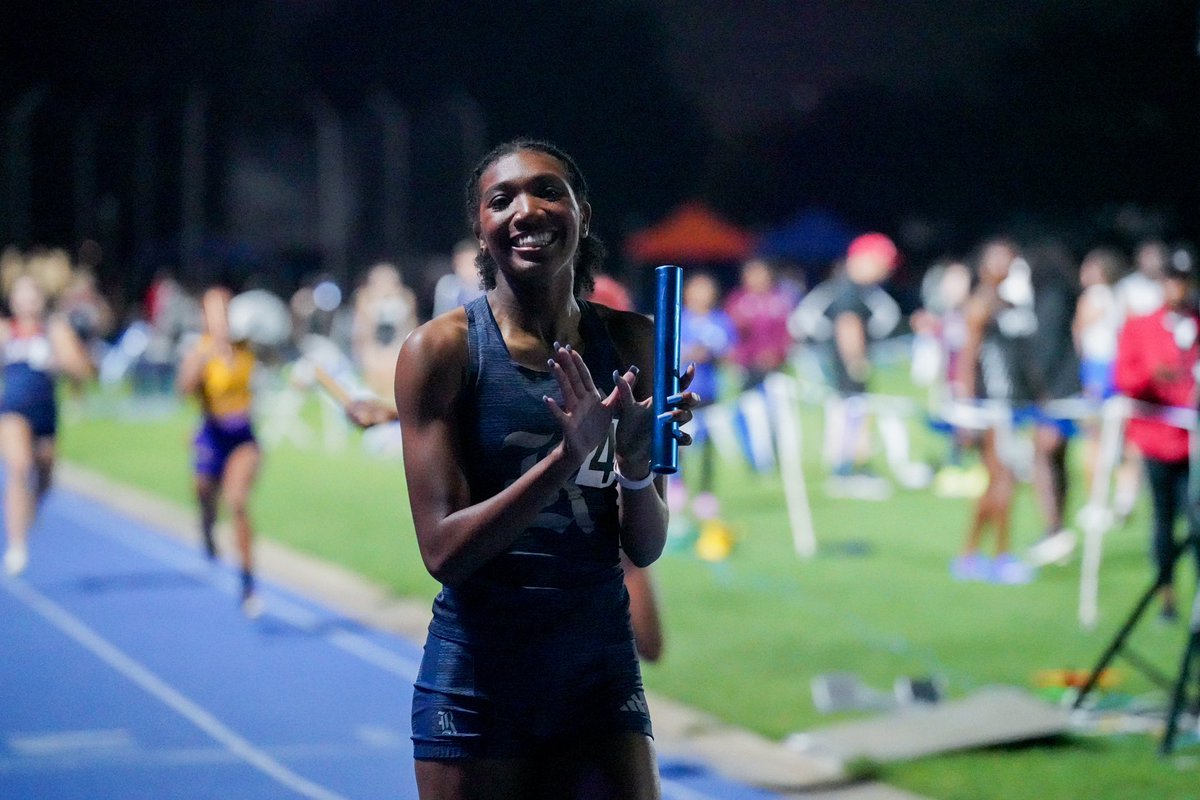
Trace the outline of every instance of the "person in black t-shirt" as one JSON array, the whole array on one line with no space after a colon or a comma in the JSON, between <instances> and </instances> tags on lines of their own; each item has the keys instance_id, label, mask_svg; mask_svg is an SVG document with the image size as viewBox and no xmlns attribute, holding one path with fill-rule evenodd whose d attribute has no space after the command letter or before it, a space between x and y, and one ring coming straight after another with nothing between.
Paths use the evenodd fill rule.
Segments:
<instances>
[{"instance_id":1,"label":"person in black t-shirt","mask_svg":"<svg viewBox=\"0 0 1200 800\"><path fill-rule=\"evenodd\" d=\"M827 413L828 436L827 451L834 478L829 487L837 494L846 494L866 499L886 496L889 487L882 479L867 473L865 464L870 454L868 421L864 397L872 370L869 355L869 340L884 337L894 329L900 317L898 305L880 286L897 264L898 251L891 239L881 233L869 233L856 238L848 247L844 273L828 284L829 302L823 313L832 328L831 347L832 378L837 397Z\"/></svg>"}]
</instances>

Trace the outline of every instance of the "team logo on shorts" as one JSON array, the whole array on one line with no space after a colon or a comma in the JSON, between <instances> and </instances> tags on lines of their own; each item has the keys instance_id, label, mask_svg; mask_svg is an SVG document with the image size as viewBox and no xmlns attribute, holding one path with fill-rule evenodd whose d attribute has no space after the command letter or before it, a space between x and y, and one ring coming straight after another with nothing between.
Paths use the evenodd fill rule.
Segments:
<instances>
[{"instance_id":1,"label":"team logo on shorts","mask_svg":"<svg viewBox=\"0 0 1200 800\"><path fill-rule=\"evenodd\" d=\"M446 710L439 710L437 713L437 725L439 735L457 735L457 731L454 723L452 711Z\"/></svg>"}]
</instances>

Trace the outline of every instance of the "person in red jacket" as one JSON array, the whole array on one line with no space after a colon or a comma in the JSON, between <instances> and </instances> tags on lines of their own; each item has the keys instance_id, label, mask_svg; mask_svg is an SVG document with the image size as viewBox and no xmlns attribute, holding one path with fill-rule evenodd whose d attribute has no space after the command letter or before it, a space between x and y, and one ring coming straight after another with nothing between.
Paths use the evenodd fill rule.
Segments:
<instances>
[{"instance_id":1,"label":"person in red jacket","mask_svg":"<svg viewBox=\"0 0 1200 800\"><path fill-rule=\"evenodd\" d=\"M1200 350L1197 334L1200 326L1192 291L1197 267L1190 250L1180 249L1173 254L1163 280L1165 305L1148 315L1128 319L1120 335L1115 370L1116 389L1133 399L1161 406L1195 408L1197 399L1194 371ZM1190 533L1196 533L1196 521L1188 511L1189 432L1149 413L1135 414L1128 424L1127 436L1142 453L1153 505L1153 551L1160 589L1161 618L1172 621L1177 615L1173 578L1176 547L1174 528L1180 511L1186 515ZM1190 537L1191 548L1200 565L1200 539Z\"/></svg>"}]
</instances>

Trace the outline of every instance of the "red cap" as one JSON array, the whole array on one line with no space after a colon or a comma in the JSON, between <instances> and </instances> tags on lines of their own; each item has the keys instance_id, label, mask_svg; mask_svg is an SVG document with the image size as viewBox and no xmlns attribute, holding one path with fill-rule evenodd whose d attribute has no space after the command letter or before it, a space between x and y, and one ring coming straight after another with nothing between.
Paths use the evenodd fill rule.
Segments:
<instances>
[{"instance_id":1,"label":"red cap","mask_svg":"<svg viewBox=\"0 0 1200 800\"><path fill-rule=\"evenodd\" d=\"M881 233L871 232L859 236L850 243L847 250L847 258L854 258L860 256L872 256L883 260L890 270L898 264L898 250L892 239Z\"/></svg>"}]
</instances>

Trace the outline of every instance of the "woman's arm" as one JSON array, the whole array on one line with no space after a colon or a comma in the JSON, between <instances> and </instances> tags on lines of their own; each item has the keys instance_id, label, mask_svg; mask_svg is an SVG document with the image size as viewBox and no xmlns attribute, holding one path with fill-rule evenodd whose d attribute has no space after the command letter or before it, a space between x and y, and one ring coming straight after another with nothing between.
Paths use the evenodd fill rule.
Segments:
<instances>
[{"instance_id":1,"label":"woman's arm","mask_svg":"<svg viewBox=\"0 0 1200 800\"><path fill-rule=\"evenodd\" d=\"M661 657L664 647L664 639L656 595L650 573L635 566L623 555L621 559L625 585L629 594L630 615L637 652L642 659L651 663L657 662Z\"/></svg>"},{"instance_id":2,"label":"woman's arm","mask_svg":"<svg viewBox=\"0 0 1200 800\"><path fill-rule=\"evenodd\" d=\"M966 329L966 337L957 362L957 373L953 378L953 396L960 399L975 399L976 390L978 363L988 316L986 304L980 298L970 298L964 310L964 317Z\"/></svg>"},{"instance_id":3,"label":"woman's arm","mask_svg":"<svg viewBox=\"0 0 1200 800\"><path fill-rule=\"evenodd\" d=\"M861 318L851 311L843 311L834 319L834 341L838 355L852 380L866 382L870 373L870 365L867 355L866 329Z\"/></svg>"},{"instance_id":4,"label":"woman's arm","mask_svg":"<svg viewBox=\"0 0 1200 800\"><path fill-rule=\"evenodd\" d=\"M1104 310L1095 302L1093 292L1086 290L1080 294L1071 328L1073 341L1077 352L1082 353L1082 343L1083 335L1087 327L1099 321L1103 315Z\"/></svg>"},{"instance_id":5,"label":"woman's arm","mask_svg":"<svg viewBox=\"0 0 1200 800\"><path fill-rule=\"evenodd\" d=\"M190 396L199 390L205 365L210 355L210 349L205 337L200 337L181 361L176 378L176 392L182 396Z\"/></svg>"},{"instance_id":6,"label":"woman's arm","mask_svg":"<svg viewBox=\"0 0 1200 800\"><path fill-rule=\"evenodd\" d=\"M605 309L606 323L623 362L628 362L632 367L618 381L617 388L621 395L620 419L616 440L616 462L618 472L633 482L649 475L653 426L652 389L651 377L654 373L653 323L642 315ZM659 478L642 490L619 487L620 544L631 563L638 567L646 567L660 556L665 545L668 514L663 496L665 480ZM701 398L686 390L695 372L690 367L681 380L681 399L674 418L683 425L692 418L692 410ZM690 444L690 437L685 437L681 444Z\"/></svg>"},{"instance_id":7,"label":"woman's arm","mask_svg":"<svg viewBox=\"0 0 1200 800\"><path fill-rule=\"evenodd\" d=\"M92 378L95 374L95 368L85 346L66 320L58 316L52 316L48 323L48 334L56 361L67 375L80 381Z\"/></svg>"},{"instance_id":8,"label":"woman's arm","mask_svg":"<svg viewBox=\"0 0 1200 800\"><path fill-rule=\"evenodd\" d=\"M562 407L548 399L547 405L563 427L563 439L555 449L498 494L472 505L463 462L472 455L461 452L458 433L461 425L459 400L464 386L468 360L466 316L460 309L418 327L405 343L398 358L395 379L395 394L402 434L406 481L417 539L426 568L440 582L451 586L464 580L515 542L547 504L552 502L586 457L607 436L617 401L616 394L602 399L592 385L590 395L580 370L587 371L577 353L559 349L551 367L565 395Z\"/></svg>"}]
</instances>

